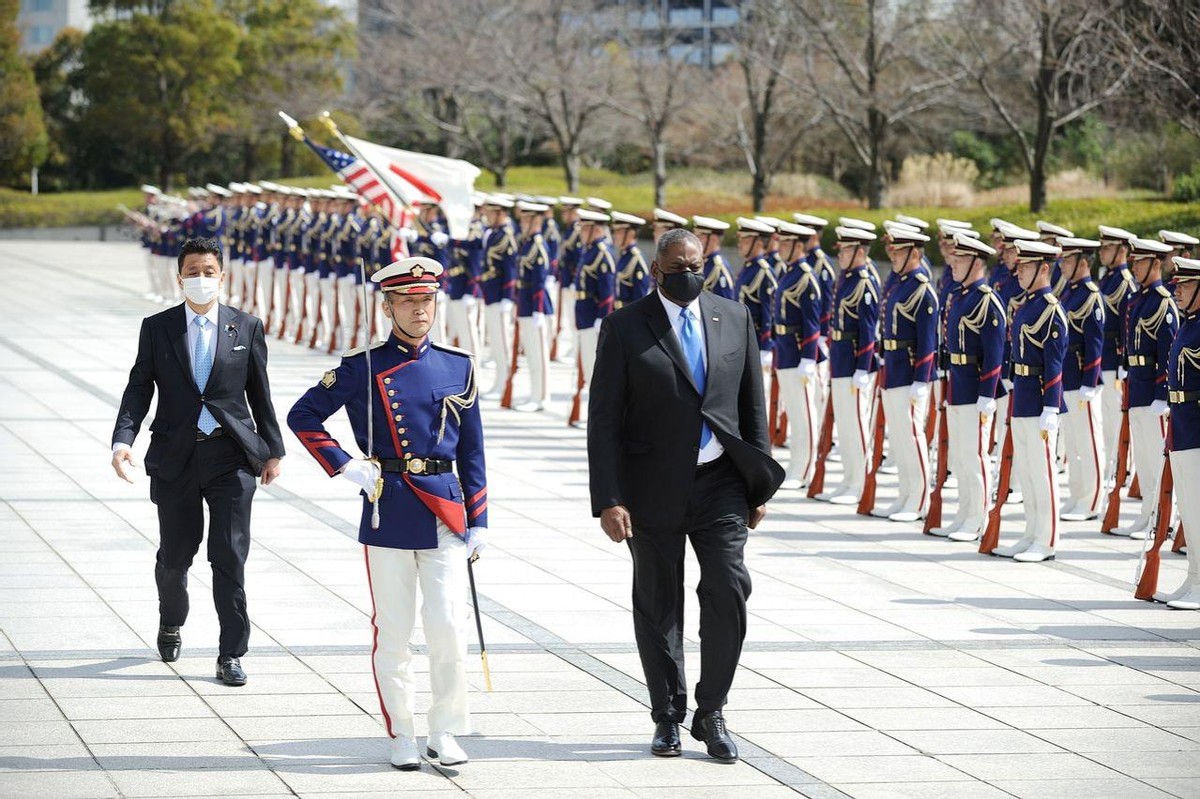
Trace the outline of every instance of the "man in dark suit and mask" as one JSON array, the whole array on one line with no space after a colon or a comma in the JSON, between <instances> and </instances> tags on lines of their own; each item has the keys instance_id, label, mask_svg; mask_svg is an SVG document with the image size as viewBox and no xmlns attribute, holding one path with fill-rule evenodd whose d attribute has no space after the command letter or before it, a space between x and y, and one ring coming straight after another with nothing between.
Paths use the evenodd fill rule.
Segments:
<instances>
[{"instance_id":1,"label":"man in dark suit and mask","mask_svg":"<svg viewBox=\"0 0 1200 799\"><path fill-rule=\"evenodd\" d=\"M222 248L214 239L196 238L184 242L177 260L178 280L187 301L142 321L137 355L122 400L113 435L112 466L119 477L128 480L134 463L131 447L157 390L159 396L144 466L151 480L150 495L158 510L160 541L155 570L159 599L160 626L157 643L163 661L176 661L181 649L180 628L188 616L187 572L204 536L204 503L209 509L208 556L213 572L213 595L220 626L216 676L230 686L247 682L239 660L247 650L250 628L244 584L244 566L250 543L250 513L257 475L266 486L278 476L285 449L271 401L267 373L267 352L262 321L217 301L224 277Z\"/></svg>"},{"instance_id":2,"label":"man in dark suit and mask","mask_svg":"<svg viewBox=\"0 0 1200 799\"><path fill-rule=\"evenodd\" d=\"M726 729L722 711L734 676L746 630L746 601L752 587L742 554L747 535L766 515L765 504L783 480L784 469L771 458L757 335L746 307L703 290L704 252L696 235L678 228L661 236L651 268L658 290L610 315L602 324L589 407L588 444L592 509L611 541L629 543L634 563L633 588L634 626L656 725L651 751L658 756L680 754L679 726L687 711L683 645L683 572L685 539L690 539L701 570L699 595L702 666L691 730L716 760L736 761L737 747Z\"/></svg>"}]
</instances>

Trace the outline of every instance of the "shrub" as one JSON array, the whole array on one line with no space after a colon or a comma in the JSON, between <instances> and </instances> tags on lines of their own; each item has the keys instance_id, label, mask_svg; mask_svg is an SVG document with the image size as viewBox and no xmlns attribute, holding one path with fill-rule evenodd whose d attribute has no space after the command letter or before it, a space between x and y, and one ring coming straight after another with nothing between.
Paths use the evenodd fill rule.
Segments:
<instances>
[{"instance_id":1,"label":"shrub","mask_svg":"<svg viewBox=\"0 0 1200 799\"><path fill-rule=\"evenodd\" d=\"M940 153L932 155L913 155L904 159L899 180L888 190L888 202L892 205L926 205L961 206L970 204L974 196L974 185L979 176L979 170L974 161L947 153Z\"/></svg>"}]
</instances>

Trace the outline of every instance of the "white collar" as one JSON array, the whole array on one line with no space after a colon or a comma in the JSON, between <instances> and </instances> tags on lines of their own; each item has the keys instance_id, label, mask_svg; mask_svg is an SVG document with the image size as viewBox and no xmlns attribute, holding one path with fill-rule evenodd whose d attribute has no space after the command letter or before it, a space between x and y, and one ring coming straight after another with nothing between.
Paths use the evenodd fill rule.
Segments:
<instances>
[{"instance_id":1,"label":"white collar","mask_svg":"<svg viewBox=\"0 0 1200 799\"><path fill-rule=\"evenodd\" d=\"M219 321L219 314L220 302L214 304L204 316L215 328ZM185 301L184 305L187 323L189 327L195 324L195 319L201 314L197 314Z\"/></svg>"},{"instance_id":2,"label":"white collar","mask_svg":"<svg viewBox=\"0 0 1200 799\"><path fill-rule=\"evenodd\" d=\"M677 325L682 314L683 308L674 302L665 297L660 288L656 293L664 308L673 327ZM700 300L699 296L687 306L697 321L701 320Z\"/></svg>"}]
</instances>

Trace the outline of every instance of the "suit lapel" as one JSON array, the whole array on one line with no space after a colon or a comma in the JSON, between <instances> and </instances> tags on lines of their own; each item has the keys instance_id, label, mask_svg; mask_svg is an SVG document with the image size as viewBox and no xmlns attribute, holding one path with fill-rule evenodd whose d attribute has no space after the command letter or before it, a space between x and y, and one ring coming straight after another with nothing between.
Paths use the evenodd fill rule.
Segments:
<instances>
[{"instance_id":1,"label":"suit lapel","mask_svg":"<svg viewBox=\"0 0 1200 799\"><path fill-rule=\"evenodd\" d=\"M693 388L699 394L681 345L673 330L669 318L656 291L647 297L646 308L647 318L653 333L659 344L667 353L677 368L685 377Z\"/></svg>"},{"instance_id":2,"label":"suit lapel","mask_svg":"<svg viewBox=\"0 0 1200 799\"><path fill-rule=\"evenodd\" d=\"M216 381L228 359L240 333L240 325L236 324L238 313L229 306L219 305L218 324L214 336L215 351L213 365L207 385L216 385Z\"/></svg>"},{"instance_id":3,"label":"suit lapel","mask_svg":"<svg viewBox=\"0 0 1200 799\"><path fill-rule=\"evenodd\" d=\"M196 389L188 346L187 317L184 304L180 304L167 318L166 324L168 337L181 369L189 383Z\"/></svg>"}]
</instances>

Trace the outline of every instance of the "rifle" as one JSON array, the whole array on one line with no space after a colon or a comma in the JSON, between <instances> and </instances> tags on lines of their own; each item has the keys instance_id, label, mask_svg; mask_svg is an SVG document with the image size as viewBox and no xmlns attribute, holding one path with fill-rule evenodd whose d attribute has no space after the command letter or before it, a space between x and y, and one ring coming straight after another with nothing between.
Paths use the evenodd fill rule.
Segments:
<instances>
[{"instance_id":1,"label":"rifle","mask_svg":"<svg viewBox=\"0 0 1200 799\"><path fill-rule=\"evenodd\" d=\"M1172 553L1180 553L1181 550L1187 546L1182 519L1181 519L1175 530L1174 543L1172 549Z\"/></svg>"},{"instance_id":2,"label":"rifle","mask_svg":"<svg viewBox=\"0 0 1200 799\"><path fill-rule=\"evenodd\" d=\"M996 499L989 513L987 526L980 542L978 553L989 554L999 545L999 539L1002 509L1009 492L1013 454L1012 409L1014 404L1010 396L1008 406L1006 432L1003 444L999 472ZM1053 510L1057 514L1057 507Z\"/></svg>"},{"instance_id":3,"label":"rifle","mask_svg":"<svg viewBox=\"0 0 1200 799\"><path fill-rule=\"evenodd\" d=\"M948 379L943 377L940 381L940 402L931 406L930 417L937 413L939 417L937 431L937 472L935 480L934 490L931 495L929 508L922 533L929 534L931 530L942 525L943 493L948 474L948 424L946 403L948 390Z\"/></svg>"},{"instance_id":4,"label":"rifle","mask_svg":"<svg viewBox=\"0 0 1200 799\"><path fill-rule=\"evenodd\" d=\"M551 345L550 360L555 361L558 357L558 344L562 328L564 286L559 285L558 292L558 301L556 311L556 320L554 333Z\"/></svg>"},{"instance_id":5,"label":"rifle","mask_svg":"<svg viewBox=\"0 0 1200 799\"><path fill-rule=\"evenodd\" d=\"M882 388L883 372L880 371L875 395L874 418L874 439L870 465L867 470L863 490L857 510L858 515L870 516L875 504L877 484L877 476L883 460L883 452L885 429L885 415L882 403Z\"/></svg>"},{"instance_id":6,"label":"rifle","mask_svg":"<svg viewBox=\"0 0 1200 799\"><path fill-rule=\"evenodd\" d=\"M1123 380L1122 389L1122 417L1116 459L1116 471L1114 479L1114 485L1108 497L1106 509L1101 528L1101 533L1109 533L1118 526L1120 511L1120 493L1127 475L1127 464L1130 442L1130 432L1128 410L1128 382Z\"/></svg>"},{"instance_id":7,"label":"rifle","mask_svg":"<svg viewBox=\"0 0 1200 799\"><path fill-rule=\"evenodd\" d=\"M779 427L778 423L780 391L776 369L772 365L770 376L770 384L768 410L768 434L770 442L776 446L783 446L779 438Z\"/></svg>"},{"instance_id":8,"label":"rifle","mask_svg":"<svg viewBox=\"0 0 1200 799\"><path fill-rule=\"evenodd\" d=\"M938 408L936 402L932 401L927 405L927 417L925 421L925 445L927 449L933 446L935 437Z\"/></svg>"},{"instance_id":9,"label":"rifle","mask_svg":"<svg viewBox=\"0 0 1200 799\"><path fill-rule=\"evenodd\" d=\"M1167 540L1172 512L1172 501L1173 479L1170 455L1170 445L1171 439L1169 431L1166 442L1166 452L1160 480L1157 514L1154 532L1150 545L1142 549L1138 566L1139 571L1134 595L1137 600L1152 600L1157 589L1161 558L1161 549Z\"/></svg>"},{"instance_id":10,"label":"rifle","mask_svg":"<svg viewBox=\"0 0 1200 799\"><path fill-rule=\"evenodd\" d=\"M1135 472L1129 490L1126 496L1130 499L1142 499L1142 494L1140 484L1139 475Z\"/></svg>"},{"instance_id":11,"label":"rifle","mask_svg":"<svg viewBox=\"0 0 1200 799\"><path fill-rule=\"evenodd\" d=\"M586 384L582 362L582 352L576 352L577 370L577 383L571 410L568 421L568 426L574 426L579 422L581 415L581 399L583 390Z\"/></svg>"},{"instance_id":12,"label":"rifle","mask_svg":"<svg viewBox=\"0 0 1200 799\"><path fill-rule=\"evenodd\" d=\"M824 490L826 463L832 446L834 417L832 396L826 400L826 407L819 438L816 466L806 496L813 499Z\"/></svg>"},{"instance_id":13,"label":"rifle","mask_svg":"<svg viewBox=\"0 0 1200 799\"><path fill-rule=\"evenodd\" d=\"M514 317L514 335L512 345L512 356L510 372L507 378L504 390L499 407L506 408L512 408L513 387L515 375L518 369L518 358L520 347L520 327L516 317Z\"/></svg>"}]
</instances>

